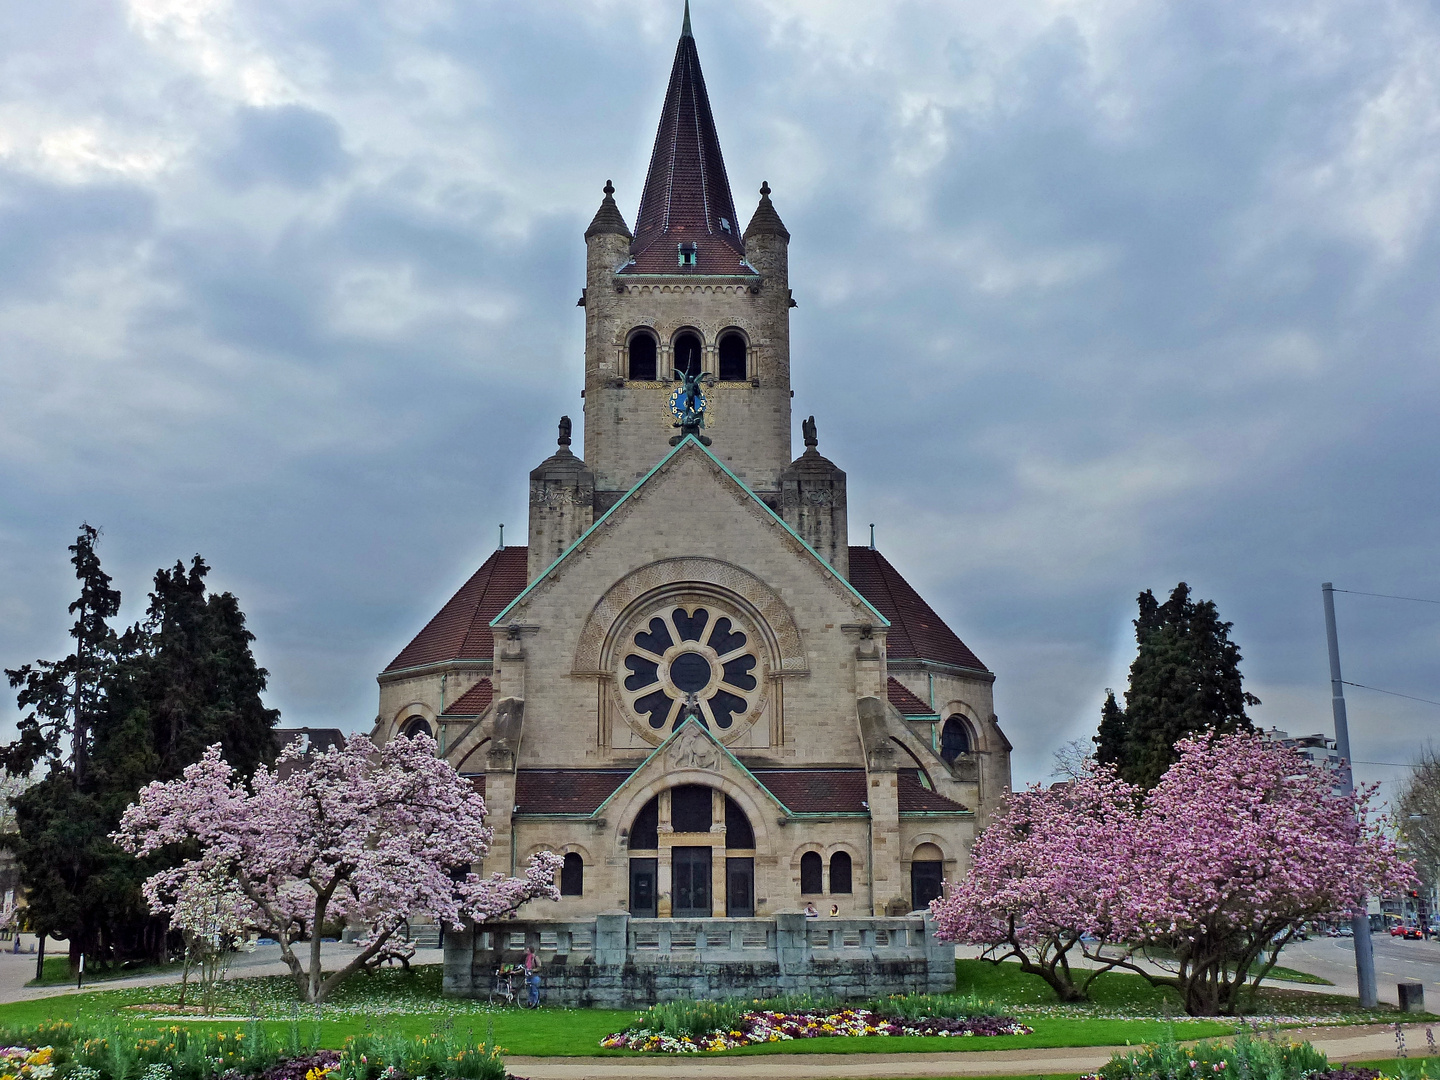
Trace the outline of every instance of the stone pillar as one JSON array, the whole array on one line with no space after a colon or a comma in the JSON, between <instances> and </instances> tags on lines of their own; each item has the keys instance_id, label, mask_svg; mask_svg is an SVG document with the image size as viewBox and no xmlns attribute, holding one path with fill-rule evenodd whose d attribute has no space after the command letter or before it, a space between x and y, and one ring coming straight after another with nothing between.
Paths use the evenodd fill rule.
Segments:
<instances>
[{"instance_id":1,"label":"stone pillar","mask_svg":"<svg viewBox=\"0 0 1440 1080\"><path fill-rule=\"evenodd\" d=\"M473 968L474 964L474 924L467 919L462 930L446 927L444 937L443 993L447 996L468 997L474 994Z\"/></svg>"},{"instance_id":2,"label":"stone pillar","mask_svg":"<svg viewBox=\"0 0 1440 1080\"><path fill-rule=\"evenodd\" d=\"M952 993L956 987L956 960L954 943L940 940L936 936L936 928L933 916L927 911L924 917L924 946L927 968L928 992L932 994Z\"/></svg>"},{"instance_id":3,"label":"stone pillar","mask_svg":"<svg viewBox=\"0 0 1440 1080\"><path fill-rule=\"evenodd\" d=\"M485 874L498 873L509 875L515 873L515 854L512 849L512 830L513 808L515 804L515 777L509 767L486 772L485 801L487 810L486 823L492 830L492 839L484 861Z\"/></svg>"},{"instance_id":4,"label":"stone pillar","mask_svg":"<svg viewBox=\"0 0 1440 1080\"><path fill-rule=\"evenodd\" d=\"M810 950L808 934L808 921L803 913L783 913L776 916L776 949L779 972L779 988L782 994L805 988L803 984L810 965Z\"/></svg>"},{"instance_id":5,"label":"stone pillar","mask_svg":"<svg viewBox=\"0 0 1440 1080\"><path fill-rule=\"evenodd\" d=\"M725 795L718 789L712 789L711 863L712 869L711 893L712 899L712 914L716 917L727 916L727 898L728 880L726 860L726 834Z\"/></svg>"},{"instance_id":6,"label":"stone pillar","mask_svg":"<svg viewBox=\"0 0 1440 1080\"><path fill-rule=\"evenodd\" d=\"M599 967L621 967L626 963L628 956L628 925L630 918L629 912L607 912L596 915L593 948L594 963Z\"/></svg>"},{"instance_id":7,"label":"stone pillar","mask_svg":"<svg viewBox=\"0 0 1440 1080\"><path fill-rule=\"evenodd\" d=\"M657 917L668 918L672 913L672 862L673 832L670 790L666 789L659 794L657 807L659 856L657 863Z\"/></svg>"},{"instance_id":8,"label":"stone pillar","mask_svg":"<svg viewBox=\"0 0 1440 1080\"><path fill-rule=\"evenodd\" d=\"M875 916L885 916L890 903L898 899L908 903L909 892L908 883L903 880L899 820L897 775L893 768L887 770L871 770L869 777L868 800L870 808L872 837L871 846L871 873Z\"/></svg>"}]
</instances>

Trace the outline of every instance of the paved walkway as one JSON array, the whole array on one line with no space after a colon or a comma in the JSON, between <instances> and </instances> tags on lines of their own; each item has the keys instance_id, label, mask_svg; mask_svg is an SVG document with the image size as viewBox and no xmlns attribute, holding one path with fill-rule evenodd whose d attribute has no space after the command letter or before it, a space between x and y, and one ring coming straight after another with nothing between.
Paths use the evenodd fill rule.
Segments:
<instances>
[{"instance_id":1,"label":"paved walkway","mask_svg":"<svg viewBox=\"0 0 1440 1080\"><path fill-rule=\"evenodd\" d=\"M24 985L35 976L36 958L34 953L2 951L0 955L0 1004L60 995L131 987L164 985L181 981L179 970L169 973L87 983L79 992L74 986L55 985L31 987ZM281 959L279 946L259 946L254 952L235 954L228 971L231 978L277 975L289 975L289 969ZM322 960L325 970L335 970L353 958L356 952L355 946L341 943L322 944ZM433 964L443 962L442 949L419 949L410 964ZM64 956L65 943L50 941L51 956ZM25 934L21 947L27 947L33 938Z\"/></svg>"},{"instance_id":2,"label":"paved walkway","mask_svg":"<svg viewBox=\"0 0 1440 1080\"><path fill-rule=\"evenodd\" d=\"M1094 1047L989 1051L958 1051L951 1053L863 1054L841 1055L819 1054L713 1058L694 1056L577 1059L509 1057L506 1064L516 1076L539 1080L718 1080L900 1080L1093 1072L1126 1047ZM1284 1036L1311 1042L1334 1062L1369 1060L1395 1056L1394 1027L1367 1026L1340 1028L1329 1027L1287 1031ZM1406 1040L1413 1053L1423 1054L1427 1045L1424 1025L1406 1027Z\"/></svg>"}]
</instances>

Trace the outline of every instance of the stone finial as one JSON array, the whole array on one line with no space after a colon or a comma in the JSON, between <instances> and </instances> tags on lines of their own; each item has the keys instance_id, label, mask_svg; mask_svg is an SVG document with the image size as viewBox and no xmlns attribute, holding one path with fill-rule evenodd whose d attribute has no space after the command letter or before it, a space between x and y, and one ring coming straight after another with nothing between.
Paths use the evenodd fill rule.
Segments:
<instances>
[{"instance_id":1,"label":"stone finial","mask_svg":"<svg viewBox=\"0 0 1440 1080\"><path fill-rule=\"evenodd\" d=\"M787 242L791 237L770 200L771 188L766 180L760 188L760 201L744 235L747 240L753 235L766 234L781 236Z\"/></svg>"},{"instance_id":2,"label":"stone finial","mask_svg":"<svg viewBox=\"0 0 1440 1080\"><path fill-rule=\"evenodd\" d=\"M568 416L561 416L559 423L559 432L557 442L560 447L567 447L571 445L572 421Z\"/></svg>"},{"instance_id":3,"label":"stone finial","mask_svg":"<svg viewBox=\"0 0 1440 1080\"><path fill-rule=\"evenodd\" d=\"M608 179L603 189L604 195L602 203L585 234L587 240L596 235L603 234L615 234L630 239L632 235L613 197L615 190L612 182Z\"/></svg>"},{"instance_id":4,"label":"stone finial","mask_svg":"<svg viewBox=\"0 0 1440 1080\"><path fill-rule=\"evenodd\" d=\"M802 422L802 432L804 441L804 445L808 448L814 448L818 446L818 441L815 417L812 415Z\"/></svg>"}]
</instances>

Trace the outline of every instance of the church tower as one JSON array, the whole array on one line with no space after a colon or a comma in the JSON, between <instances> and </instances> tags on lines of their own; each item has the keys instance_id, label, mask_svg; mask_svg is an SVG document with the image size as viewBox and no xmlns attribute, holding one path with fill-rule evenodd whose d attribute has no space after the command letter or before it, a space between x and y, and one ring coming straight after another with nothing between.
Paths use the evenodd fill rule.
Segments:
<instances>
[{"instance_id":1,"label":"church tower","mask_svg":"<svg viewBox=\"0 0 1440 1080\"><path fill-rule=\"evenodd\" d=\"M618 208L611 183L587 233L587 280L582 300L586 321L584 463L595 475L596 517L636 484L669 450L677 430L669 404L678 372L702 373L707 401L705 434L716 457L752 490L778 506L782 472L790 465L791 409L789 338L788 233L770 201L768 183L747 229L740 230L687 9L633 235Z\"/></svg>"},{"instance_id":2,"label":"church tower","mask_svg":"<svg viewBox=\"0 0 1440 1080\"><path fill-rule=\"evenodd\" d=\"M687 10L632 233L609 184L586 233L584 435L573 449L571 418L561 417L554 452L529 473L529 534L492 553L381 674L375 740L434 733L438 751L484 794L493 841L482 872L513 872L542 848L563 856L559 906L539 915L574 927L593 919L591 958L566 964L567 978L588 979L601 967L600 920L713 919L796 918L807 903L860 919L919 912L967 867L969 846L1008 788L1010 745L997 724L990 671L877 549L848 545L846 472L821 451L814 416L804 419L802 452L791 460L788 234L765 185L745 227L737 217ZM473 938L447 936L447 991L469 993L468 973L494 969ZM940 989L953 986L953 953L931 950Z\"/></svg>"}]
</instances>

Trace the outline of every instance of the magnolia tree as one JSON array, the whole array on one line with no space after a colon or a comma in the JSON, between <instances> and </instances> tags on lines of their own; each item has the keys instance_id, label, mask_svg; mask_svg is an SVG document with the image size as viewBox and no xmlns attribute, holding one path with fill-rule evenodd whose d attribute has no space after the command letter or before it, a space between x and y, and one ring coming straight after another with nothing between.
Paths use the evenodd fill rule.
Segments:
<instances>
[{"instance_id":1,"label":"magnolia tree","mask_svg":"<svg viewBox=\"0 0 1440 1080\"><path fill-rule=\"evenodd\" d=\"M252 906L233 879L220 875L214 868L193 867L180 874L155 875L141 888L152 911L169 915L170 927L183 935L184 951L179 1006L185 1007L189 977L192 966L198 968L203 1009L208 1013L214 1012L215 986L225 975L232 952L236 947L253 949L253 944L247 945L244 938Z\"/></svg>"},{"instance_id":2,"label":"magnolia tree","mask_svg":"<svg viewBox=\"0 0 1440 1080\"><path fill-rule=\"evenodd\" d=\"M1071 781L1044 788L1036 785L1010 796L973 847L971 872L932 905L941 938L984 946L982 958L995 963L1016 959L1024 971L1043 977L1061 1001L1081 1000L1101 968L1090 968L1079 983L1070 964L1070 953L1086 939L1116 940L1132 931L1113 863L1114 852L1125 848L1135 829L1136 789L1117 778L1111 767L1088 762L1079 768Z\"/></svg>"},{"instance_id":3,"label":"magnolia tree","mask_svg":"<svg viewBox=\"0 0 1440 1080\"><path fill-rule=\"evenodd\" d=\"M1071 981L1067 953L1077 945L1090 964L1101 969L1123 967L1176 991L1192 1016L1236 1013L1246 981L1253 991L1274 965L1284 944L1309 920L1349 915L1371 893L1406 887L1414 875L1368 812L1373 789L1343 796L1333 792L1333 777L1297 754L1249 732L1178 742L1179 758L1137 808L1134 791L1097 768L1085 773L1072 785L1015 794L976 845L971 873L931 905L943 937L985 947L998 958L1013 956L1049 981L1064 1000Z\"/></svg>"},{"instance_id":4,"label":"magnolia tree","mask_svg":"<svg viewBox=\"0 0 1440 1080\"><path fill-rule=\"evenodd\" d=\"M1247 732L1179 741L1179 757L1147 797L1127 859L1128 908L1140 929L1138 945L1166 971L1162 975L1128 957L1121 963L1158 985L1174 987L1191 1015L1235 1014L1250 972L1252 992L1275 964L1281 948L1310 920L1346 917L1363 905L1367 895L1409 887L1415 875L1370 811L1373 786L1345 796L1334 792L1334 776L1294 752Z\"/></svg>"},{"instance_id":5,"label":"magnolia tree","mask_svg":"<svg viewBox=\"0 0 1440 1080\"><path fill-rule=\"evenodd\" d=\"M197 846L201 855L146 881L146 896L156 911L167 911L166 898L180 895L187 878L218 875L234 882L240 894L235 915L276 940L304 1001L323 1002L347 976L393 956L395 932L410 919L427 915L455 928L467 918L480 922L501 918L533 898L559 899L553 880L562 861L548 851L533 856L523 879L496 874L484 879L468 870L485 855L490 839L483 800L448 763L435 757L436 743L425 737L394 739L378 749L364 736L354 735L345 744L307 758L296 741L283 752L273 770L258 767L248 787L213 746L176 781L149 784L124 814L114 840L126 850L141 856L178 843ZM370 927L353 958L339 970L321 975L321 927L341 918ZM308 941L303 960L296 946Z\"/></svg>"}]
</instances>

